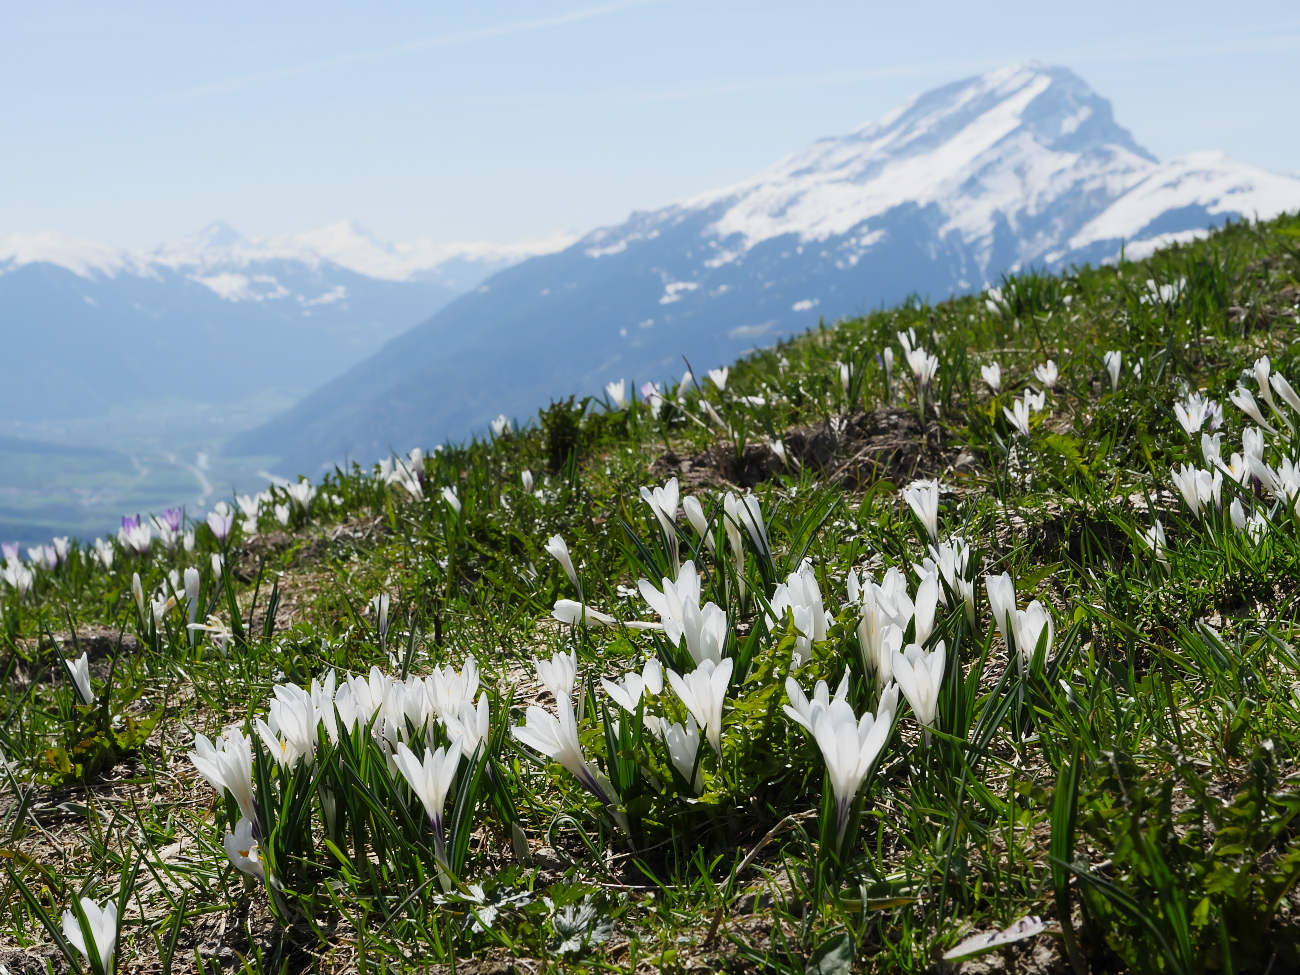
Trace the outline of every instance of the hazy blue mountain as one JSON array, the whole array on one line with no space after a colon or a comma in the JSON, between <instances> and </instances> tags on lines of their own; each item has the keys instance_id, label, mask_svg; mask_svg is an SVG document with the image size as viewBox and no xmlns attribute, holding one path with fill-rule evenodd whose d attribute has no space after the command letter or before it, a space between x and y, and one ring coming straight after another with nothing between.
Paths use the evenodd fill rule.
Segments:
<instances>
[{"instance_id":1,"label":"hazy blue mountain","mask_svg":"<svg viewBox=\"0 0 1300 975\"><path fill-rule=\"evenodd\" d=\"M209 407L250 401L290 401L354 365L488 275L540 248L493 248L486 245L382 244L347 222L304 234L252 242L218 223L194 237L142 254L46 234L0 234L0 331L11 367L0 386L0 415L22 427L43 421L104 416L122 408L147 417L150 404L179 400Z\"/></svg>"},{"instance_id":2,"label":"hazy blue mountain","mask_svg":"<svg viewBox=\"0 0 1300 975\"><path fill-rule=\"evenodd\" d=\"M948 85L915 98L889 115L844 136L824 139L742 183L633 216L620 226L595 231L561 252L533 258L496 274L264 426L234 438L230 451L281 456L282 473L310 473L348 457L368 463L387 453L481 432L497 413L523 417L567 393L597 393L610 379L657 380L681 374L685 355L698 370L724 363L756 344L916 293L936 300L993 283L1006 271L1113 259L1124 242L1136 254L1242 215L1266 217L1300 205L1300 182L1204 152L1162 165L1115 122L1110 105L1069 70L1030 63Z\"/></svg>"}]
</instances>

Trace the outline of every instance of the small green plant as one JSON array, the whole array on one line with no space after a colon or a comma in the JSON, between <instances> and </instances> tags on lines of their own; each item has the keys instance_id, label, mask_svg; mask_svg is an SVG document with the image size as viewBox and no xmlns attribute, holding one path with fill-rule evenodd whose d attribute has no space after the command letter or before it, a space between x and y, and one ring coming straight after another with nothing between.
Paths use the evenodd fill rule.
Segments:
<instances>
[{"instance_id":1,"label":"small green plant","mask_svg":"<svg viewBox=\"0 0 1300 975\"><path fill-rule=\"evenodd\" d=\"M1295 818L1300 812L1300 777L1279 779L1273 741L1257 744L1228 800L1219 795L1219 784L1188 760L1168 752L1155 757L1171 771L1144 771L1131 756L1120 752L1103 753L1095 789L1082 799L1081 830L1109 864L1104 878L1084 864L1075 864L1091 930L1127 965L1137 972L1173 972L1185 975L1209 971L1264 972L1293 939L1271 929L1279 907L1300 880L1300 849L1291 845Z\"/></svg>"}]
</instances>

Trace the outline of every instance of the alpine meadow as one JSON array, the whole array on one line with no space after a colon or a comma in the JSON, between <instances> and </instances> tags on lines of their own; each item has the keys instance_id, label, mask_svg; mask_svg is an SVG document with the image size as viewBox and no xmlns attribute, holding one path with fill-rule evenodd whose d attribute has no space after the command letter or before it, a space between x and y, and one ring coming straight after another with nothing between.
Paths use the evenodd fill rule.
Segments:
<instances>
[{"instance_id":1,"label":"alpine meadow","mask_svg":"<svg viewBox=\"0 0 1300 975\"><path fill-rule=\"evenodd\" d=\"M198 519L179 509L127 517L118 536L5 550L0 591L0 722L4 791L0 804L0 960L9 972L160 973L695 971L810 973L958 971L1204 973L1286 972L1300 967L1300 649L1300 352L1300 216L1241 222L1130 261L1003 277L999 286L932 304L920 299L809 330L717 370L683 361L680 382L613 381L599 397L557 399L524 424L500 417L487 438L435 446L223 502Z\"/></svg>"}]
</instances>

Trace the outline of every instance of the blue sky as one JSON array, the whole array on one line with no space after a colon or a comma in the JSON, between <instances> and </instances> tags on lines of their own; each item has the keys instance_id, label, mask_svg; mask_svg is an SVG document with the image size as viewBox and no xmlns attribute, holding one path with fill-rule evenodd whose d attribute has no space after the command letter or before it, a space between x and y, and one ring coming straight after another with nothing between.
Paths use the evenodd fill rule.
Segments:
<instances>
[{"instance_id":1,"label":"blue sky","mask_svg":"<svg viewBox=\"0 0 1300 975\"><path fill-rule=\"evenodd\" d=\"M0 1L0 187L0 232L51 230L115 244L148 247L222 218L250 236L296 231L351 217L384 239L509 240L620 222L629 213L742 179L790 151L880 116L915 92L1030 57L1071 67L1115 105L1117 119L1161 159L1209 147L1281 173L1300 171L1300 137L1294 100L1300 92L1300 7L1283 2L899 3L626 2L450 3L77 3L17 4Z\"/></svg>"}]
</instances>

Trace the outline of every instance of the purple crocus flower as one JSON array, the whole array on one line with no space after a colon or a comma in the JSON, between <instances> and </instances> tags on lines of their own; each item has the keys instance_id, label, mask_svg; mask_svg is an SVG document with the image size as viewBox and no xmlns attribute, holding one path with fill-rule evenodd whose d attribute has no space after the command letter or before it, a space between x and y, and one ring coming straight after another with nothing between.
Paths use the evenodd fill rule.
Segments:
<instances>
[{"instance_id":1,"label":"purple crocus flower","mask_svg":"<svg viewBox=\"0 0 1300 975\"><path fill-rule=\"evenodd\" d=\"M207 523L219 541L224 542L232 529L234 513L223 501L216 504L214 508L207 516Z\"/></svg>"},{"instance_id":2,"label":"purple crocus flower","mask_svg":"<svg viewBox=\"0 0 1300 975\"><path fill-rule=\"evenodd\" d=\"M20 559L20 544L16 542L7 542L5 543L0 543L0 549L6 562L10 564L16 564Z\"/></svg>"},{"instance_id":3,"label":"purple crocus flower","mask_svg":"<svg viewBox=\"0 0 1300 975\"><path fill-rule=\"evenodd\" d=\"M125 531L129 532L141 526L141 517L138 513L136 516L122 516L122 526Z\"/></svg>"},{"instance_id":4,"label":"purple crocus flower","mask_svg":"<svg viewBox=\"0 0 1300 975\"><path fill-rule=\"evenodd\" d=\"M163 514L163 519L168 528L173 532L178 532L182 529L183 513L183 509L179 508L167 508Z\"/></svg>"}]
</instances>

